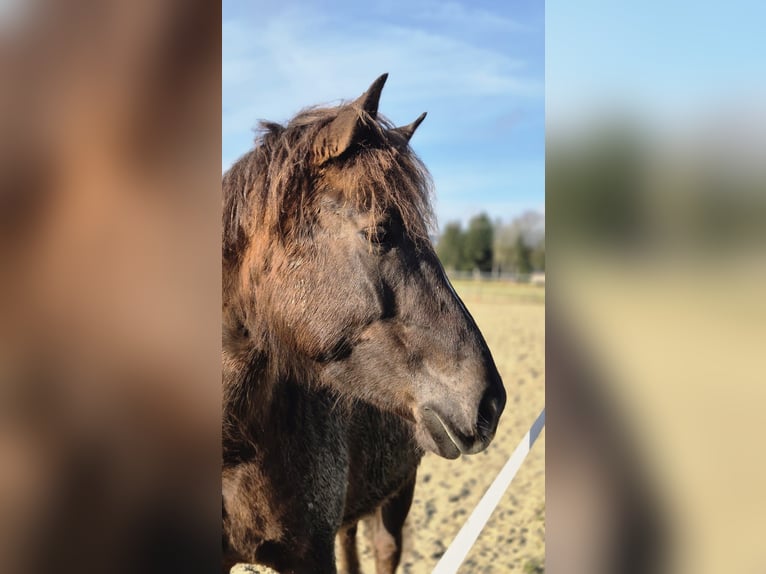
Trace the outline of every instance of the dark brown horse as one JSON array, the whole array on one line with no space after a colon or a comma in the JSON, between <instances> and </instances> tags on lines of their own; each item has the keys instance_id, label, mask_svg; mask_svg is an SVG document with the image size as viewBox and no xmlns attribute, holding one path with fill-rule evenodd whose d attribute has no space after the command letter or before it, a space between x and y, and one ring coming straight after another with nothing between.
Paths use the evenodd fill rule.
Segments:
<instances>
[{"instance_id":1,"label":"dark brown horse","mask_svg":"<svg viewBox=\"0 0 766 574\"><path fill-rule=\"evenodd\" d=\"M254 149L237 161L223 177L224 228L223 233L223 510L225 570L237 561L262 563L284 572L335 572L334 539L340 532L341 562L346 572L358 571L355 537L357 522L366 516L373 534L378 573L395 571L401 552L401 530L411 503L417 466L425 450L450 459L483 450L492 441L505 401L505 391L487 345L472 318L451 286L427 236L430 222L430 177L407 143L425 114L408 126L395 128L376 112L386 74L355 101L336 107L303 111L285 126L265 122Z\"/></svg>"}]
</instances>

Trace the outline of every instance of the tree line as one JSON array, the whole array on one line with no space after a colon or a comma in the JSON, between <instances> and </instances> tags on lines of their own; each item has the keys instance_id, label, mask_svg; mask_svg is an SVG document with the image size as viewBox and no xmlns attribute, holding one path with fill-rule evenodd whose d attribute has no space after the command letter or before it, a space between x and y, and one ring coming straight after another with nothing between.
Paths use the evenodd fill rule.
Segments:
<instances>
[{"instance_id":1,"label":"tree line","mask_svg":"<svg viewBox=\"0 0 766 574\"><path fill-rule=\"evenodd\" d=\"M472 218L465 230L459 221L447 223L437 242L437 253L445 268L450 271L479 271L483 272L528 274L532 271L545 271L545 223L543 214L535 211L527 211L507 224L498 219L493 222L485 212Z\"/></svg>"}]
</instances>

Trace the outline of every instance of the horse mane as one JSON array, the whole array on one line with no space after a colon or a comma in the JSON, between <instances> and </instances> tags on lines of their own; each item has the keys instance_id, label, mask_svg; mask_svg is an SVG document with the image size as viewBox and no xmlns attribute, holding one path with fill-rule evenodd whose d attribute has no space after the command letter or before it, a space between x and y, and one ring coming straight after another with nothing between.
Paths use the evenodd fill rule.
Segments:
<instances>
[{"instance_id":1,"label":"horse mane","mask_svg":"<svg viewBox=\"0 0 766 574\"><path fill-rule=\"evenodd\" d=\"M433 185L428 171L408 144L410 133L404 133L379 114L371 115L354 102L334 107L317 107L304 109L285 125L263 121L259 125L254 147L231 166L223 176L223 247L224 360L224 435L241 436L244 421L262 419L253 415L252 409L268 408L274 381L286 377L311 382L312 376L294 354L278 351L279 339L270 328L244 335L240 315L244 315L233 281L250 245L268 249L268 245L281 244L282 257L289 254L290 247L310 240L313 219L323 198L330 197L348 206L372 215L373 225L391 210L396 210L407 234L419 245L425 244L434 219L431 203ZM323 130L343 112L347 114L353 109L363 128L360 138L341 155L327 161L318 156L317 145Z\"/></svg>"},{"instance_id":2,"label":"horse mane","mask_svg":"<svg viewBox=\"0 0 766 574\"><path fill-rule=\"evenodd\" d=\"M399 213L407 233L418 241L426 241L434 220L431 204L432 182L428 171L404 138L394 128L390 121L378 114L374 118L364 110L354 107L365 127L365 137L340 157L324 163L316 162L315 141L320 131L352 104L348 103L340 106L326 108L318 107L304 109L284 126L273 122L260 122L254 148L239 159L223 176L223 256L226 261L235 262L257 234L263 239L282 239L286 244L308 229L319 200L327 194L339 194L343 202L359 210L369 211L375 220L393 208Z\"/></svg>"}]
</instances>

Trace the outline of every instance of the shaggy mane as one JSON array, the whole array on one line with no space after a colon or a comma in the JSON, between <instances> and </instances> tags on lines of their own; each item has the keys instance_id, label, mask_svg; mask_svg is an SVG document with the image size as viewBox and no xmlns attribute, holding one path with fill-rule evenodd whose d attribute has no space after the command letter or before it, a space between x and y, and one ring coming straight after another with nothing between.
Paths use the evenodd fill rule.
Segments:
<instances>
[{"instance_id":1,"label":"shaggy mane","mask_svg":"<svg viewBox=\"0 0 766 574\"><path fill-rule=\"evenodd\" d=\"M356 209L370 212L375 220L391 209L398 210L408 235L419 241L426 241L434 219L431 206L432 184L428 171L400 134L393 130L391 122L379 114L375 120L364 111L354 107L365 127L365 138L338 158L318 166L314 154L314 143L318 133L351 104L328 108L311 108L303 110L285 126L271 122L261 122L253 149L238 160L223 176L223 256L228 261L236 260L257 233L267 238L275 237L286 242L309 230L318 200L326 194L337 194Z\"/></svg>"}]
</instances>

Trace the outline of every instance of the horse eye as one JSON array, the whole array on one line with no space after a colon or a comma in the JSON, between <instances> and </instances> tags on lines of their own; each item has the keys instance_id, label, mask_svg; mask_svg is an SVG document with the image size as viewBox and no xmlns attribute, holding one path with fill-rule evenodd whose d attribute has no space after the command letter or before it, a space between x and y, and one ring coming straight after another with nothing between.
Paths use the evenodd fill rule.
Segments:
<instances>
[{"instance_id":1,"label":"horse eye","mask_svg":"<svg viewBox=\"0 0 766 574\"><path fill-rule=\"evenodd\" d=\"M388 229L385 226L379 225L378 226L370 227L363 230L363 233L366 239L371 242L380 245L385 245L390 241L391 235Z\"/></svg>"}]
</instances>

